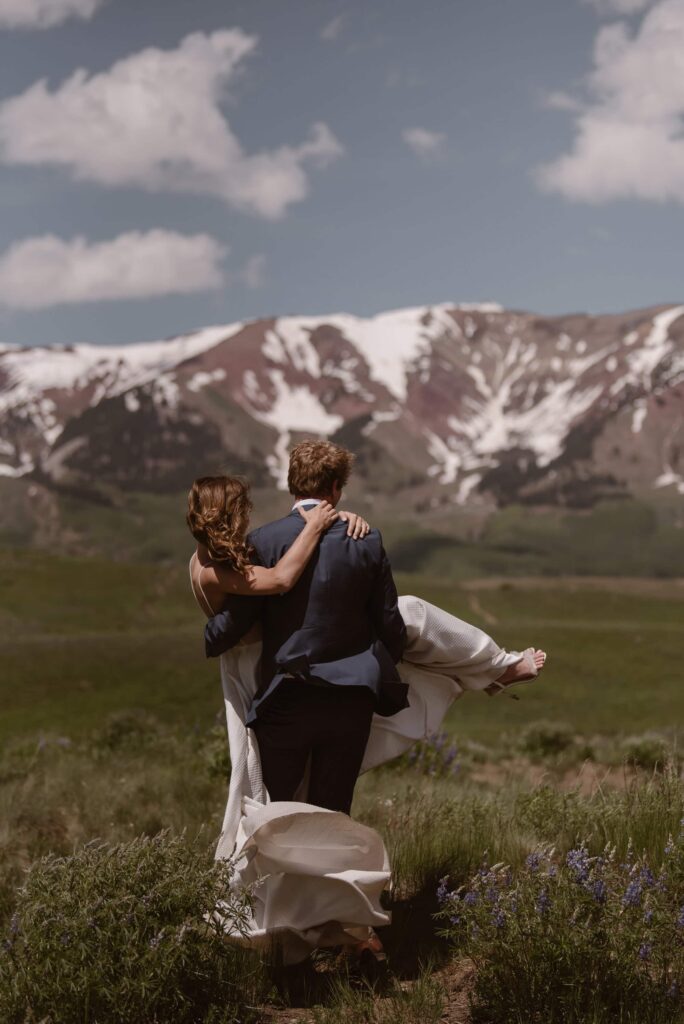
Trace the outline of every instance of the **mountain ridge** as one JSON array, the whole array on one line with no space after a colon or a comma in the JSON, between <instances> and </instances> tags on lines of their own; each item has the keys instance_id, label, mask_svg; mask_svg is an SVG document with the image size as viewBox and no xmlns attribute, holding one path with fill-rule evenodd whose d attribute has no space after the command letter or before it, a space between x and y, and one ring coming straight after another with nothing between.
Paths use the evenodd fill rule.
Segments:
<instances>
[{"instance_id":1,"label":"mountain ridge","mask_svg":"<svg viewBox=\"0 0 684 1024\"><path fill-rule=\"evenodd\" d=\"M439 506L492 508L513 504L583 509L606 499L684 494L682 455L684 432L684 305L664 305L616 314L546 317L493 304L442 303L390 311L366 318L345 314L273 317L206 328L163 341L113 346L77 345L28 348L0 345L0 477L33 479L45 487L103 500L132 491L167 493L182 490L198 471L243 472L259 486L283 486L288 448L300 436L324 436L347 444L358 453L358 475L369 493L399 498L415 511Z\"/></svg>"}]
</instances>

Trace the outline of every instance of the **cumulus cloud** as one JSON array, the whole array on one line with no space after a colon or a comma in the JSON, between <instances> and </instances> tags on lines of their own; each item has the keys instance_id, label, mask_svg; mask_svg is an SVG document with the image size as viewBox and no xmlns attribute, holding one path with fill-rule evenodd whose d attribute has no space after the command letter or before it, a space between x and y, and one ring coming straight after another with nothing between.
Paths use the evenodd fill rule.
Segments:
<instances>
[{"instance_id":1,"label":"cumulus cloud","mask_svg":"<svg viewBox=\"0 0 684 1024\"><path fill-rule=\"evenodd\" d=\"M660 0L645 16L636 32L631 32L624 21L602 27L597 35L594 48L594 68L587 81L587 96L575 118L575 138L570 152L537 169L536 178L540 187L574 200L598 203L623 198L635 198L654 201L676 200L684 203L684 135L682 131L684 112L684 0Z\"/></svg>"},{"instance_id":2,"label":"cumulus cloud","mask_svg":"<svg viewBox=\"0 0 684 1024\"><path fill-rule=\"evenodd\" d=\"M92 76L80 68L52 92L44 79L33 84L25 92L0 104L0 157L6 164L62 165L78 180L95 182L107 186L137 186L152 190L214 195L238 209L274 219L282 215L290 204L304 199L309 190L308 166L325 166L341 154L342 147L325 123L314 123L305 141L247 155L219 107L246 58L253 53L258 40L238 29L188 35L174 51L149 48L116 62L109 70Z\"/></svg>"},{"instance_id":3,"label":"cumulus cloud","mask_svg":"<svg viewBox=\"0 0 684 1024\"><path fill-rule=\"evenodd\" d=\"M439 155L442 150L447 138L445 134L420 127L406 128L402 133L402 139L417 156L426 160L432 159Z\"/></svg>"},{"instance_id":4,"label":"cumulus cloud","mask_svg":"<svg viewBox=\"0 0 684 1024\"><path fill-rule=\"evenodd\" d=\"M220 287L224 280L221 265L227 249L206 233L187 236L170 231L158 229L145 232L129 232L107 241L91 244L83 237L64 240L52 235L29 238L15 243L0 256L0 306L26 310L93 301L146 298L165 295L198 292Z\"/></svg>"},{"instance_id":5,"label":"cumulus cloud","mask_svg":"<svg viewBox=\"0 0 684 1024\"><path fill-rule=\"evenodd\" d=\"M654 0L582 0L583 3L593 6L600 15L607 16L627 16L642 12L654 2Z\"/></svg>"},{"instance_id":6,"label":"cumulus cloud","mask_svg":"<svg viewBox=\"0 0 684 1024\"><path fill-rule=\"evenodd\" d=\"M104 0L0 0L0 28L44 29L53 27L73 17L89 19Z\"/></svg>"}]
</instances>

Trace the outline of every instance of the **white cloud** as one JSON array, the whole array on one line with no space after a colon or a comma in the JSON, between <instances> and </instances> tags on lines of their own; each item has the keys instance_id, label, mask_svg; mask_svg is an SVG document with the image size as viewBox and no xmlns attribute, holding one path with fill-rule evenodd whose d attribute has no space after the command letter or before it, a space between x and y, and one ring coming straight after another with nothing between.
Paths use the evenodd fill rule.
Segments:
<instances>
[{"instance_id":1,"label":"white cloud","mask_svg":"<svg viewBox=\"0 0 684 1024\"><path fill-rule=\"evenodd\" d=\"M56 305L118 299L132 299L203 291L220 287L224 281L220 263L228 250L207 234L187 236L170 231L158 229L145 232L128 232L108 241L90 244L82 237L64 240L52 235L29 238L15 243L0 256L0 305L17 309L41 309Z\"/></svg>"},{"instance_id":2,"label":"white cloud","mask_svg":"<svg viewBox=\"0 0 684 1024\"><path fill-rule=\"evenodd\" d=\"M104 0L0 0L0 28L12 28L42 29L54 27L72 17L89 19Z\"/></svg>"},{"instance_id":3,"label":"white cloud","mask_svg":"<svg viewBox=\"0 0 684 1024\"><path fill-rule=\"evenodd\" d=\"M416 155L423 159L430 159L439 155L446 141L447 136L443 133L433 131L420 127L406 128L402 133L402 139Z\"/></svg>"},{"instance_id":4,"label":"white cloud","mask_svg":"<svg viewBox=\"0 0 684 1024\"><path fill-rule=\"evenodd\" d=\"M246 59L254 51L258 39L235 29L188 35L174 51L149 48L117 62L107 71L93 75L80 68L52 92L44 79L36 82L23 93L0 104L0 157L6 164L56 164L68 168L77 180L86 180L109 186L136 186L154 190L216 195L234 207L269 218L279 218L291 203L302 200L308 193L308 165L324 166L341 154L342 147L325 123L314 123L305 142L246 155L219 106Z\"/></svg>"},{"instance_id":5,"label":"white cloud","mask_svg":"<svg viewBox=\"0 0 684 1024\"><path fill-rule=\"evenodd\" d=\"M645 16L637 31L632 34L623 21L605 26L597 33L594 49L594 68L587 82L589 100L583 103L575 119L575 140L569 152L536 170L536 179L543 189L560 193L570 199L595 203L624 198L658 201L675 200L684 203L684 136L681 129L684 112L684 0L660 0Z\"/></svg>"},{"instance_id":6,"label":"white cloud","mask_svg":"<svg viewBox=\"0 0 684 1024\"><path fill-rule=\"evenodd\" d=\"M264 254L255 254L248 259L240 275L241 279L247 287L254 289L258 289L264 286L265 278L266 258Z\"/></svg>"},{"instance_id":7,"label":"white cloud","mask_svg":"<svg viewBox=\"0 0 684 1024\"><path fill-rule=\"evenodd\" d=\"M642 12L644 10L654 2L654 0L582 0L583 3L588 4L594 7L600 15L607 16L627 16Z\"/></svg>"},{"instance_id":8,"label":"white cloud","mask_svg":"<svg viewBox=\"0 0 684 1024\"><path fill-rule=\"evenodd\" d=\"M322 39L328 41L334 41L339 35L342 29L344 23L345 17L342 13L328 22L322 29L320 34Z\"/></svg>"}]
</instances>

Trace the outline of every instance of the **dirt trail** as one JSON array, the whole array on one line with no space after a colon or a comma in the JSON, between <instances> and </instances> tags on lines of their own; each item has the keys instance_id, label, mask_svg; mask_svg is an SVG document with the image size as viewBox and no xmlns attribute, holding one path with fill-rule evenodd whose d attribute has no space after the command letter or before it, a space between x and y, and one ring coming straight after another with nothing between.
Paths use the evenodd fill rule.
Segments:
<instances>
[{"instance_id":1,"label":"dirt trail","mask_svg":"<svg viewBox=\"0 0 684 1024\"><path fill-rule=\"evenodd\" d=\"M444 988L445 1002L440 1024L471 1024L469 997L472 990L474 971L472 963L468 961L453 961L436 969L432 975ZM314 1010L304 1007L264 1008L259 1024L315 1024ZM379 994L374 1002L383 1021L387 1019L387 1010L391 1008L391 997ZM397 980L397 985L403 992L409 992L416 982L412 980ZM357 1024L349 1018L349 1024Z\"/></svg>"}]
</instances>

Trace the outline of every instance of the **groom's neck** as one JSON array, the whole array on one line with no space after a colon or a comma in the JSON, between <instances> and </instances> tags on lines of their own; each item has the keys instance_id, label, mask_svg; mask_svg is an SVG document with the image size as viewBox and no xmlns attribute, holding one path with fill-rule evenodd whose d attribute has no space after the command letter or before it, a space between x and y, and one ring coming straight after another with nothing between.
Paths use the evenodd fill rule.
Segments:
<instances>
[{"instance_id":1,"label":"groom's neck","mask_svg":"<svg viewBox=\"0 0 684 1024\"><path fill-rule=\"evenodd\" d=\"M294 499L295 502L304 501L325 501L333 504L333 497L329 494L307 494L305 495L296 495Z\"/></svg>"}]
</instances>

